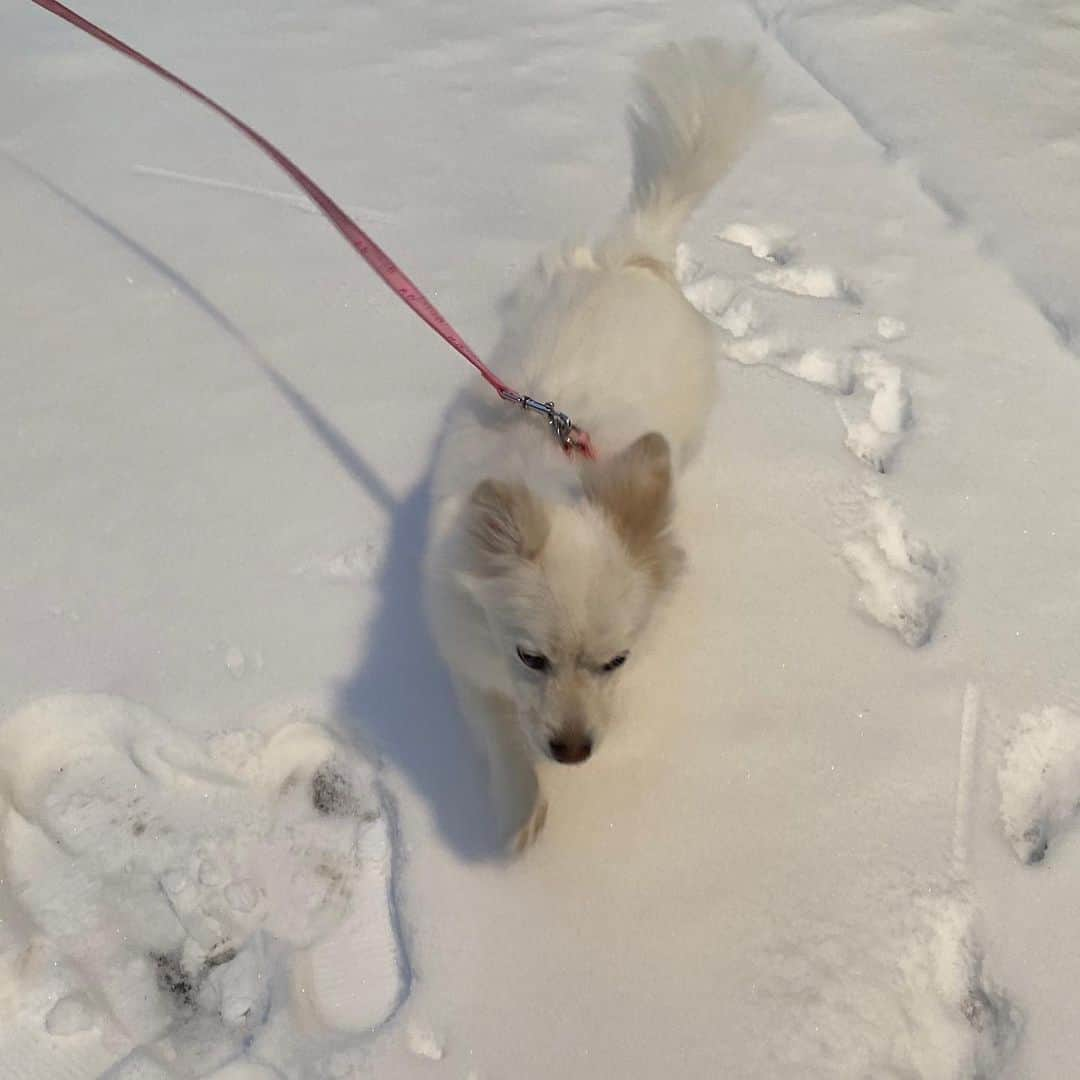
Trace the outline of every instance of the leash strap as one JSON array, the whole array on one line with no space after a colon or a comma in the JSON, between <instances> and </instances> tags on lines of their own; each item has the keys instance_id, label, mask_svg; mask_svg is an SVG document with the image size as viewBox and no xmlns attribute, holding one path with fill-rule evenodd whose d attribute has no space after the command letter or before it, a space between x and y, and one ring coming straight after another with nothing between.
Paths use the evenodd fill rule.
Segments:
<instances>
[{"instance_id":1,"label":"leash strap","mask_svg":"<svg viewBox=\"0 0 1080 1080\"><path fill-rule=\"evenodd\" d=\"M471 364L505 401L519 405L523 410L539 412L546 416L553 433L568 454L579 453L591 459L596 456L587 433L577 428L564 413L558 412L552 403L542 403L516 392L491 371L421 291L374 240L351 219L340 206L285 154L230 111L184 80L56 0L31 0L36 4L161 77L187 93L221 116L254 143L284 171L312 200L345 239L394 293Z\"/></svg>"}]
</instances>

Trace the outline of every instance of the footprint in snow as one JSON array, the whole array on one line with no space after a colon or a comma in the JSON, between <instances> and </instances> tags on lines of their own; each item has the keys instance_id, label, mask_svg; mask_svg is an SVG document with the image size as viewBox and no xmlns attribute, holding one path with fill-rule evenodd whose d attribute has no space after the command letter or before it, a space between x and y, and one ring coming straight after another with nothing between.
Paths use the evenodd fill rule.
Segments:
<instances>
[{"instance_id":1,"label":"footprint in snow","mask_svg":"<svg viewBox=\"0 0 1080 1080\"><path fill-rule=\"evenodd\" d=\"M942 609L945 596L945 565L942 559L926 541L914 537L909 531L903 514L899 507L871 486L867 490L870 502L866 521L858 536L843 545L843 555L859 583L856 603L870 618L896 633L909 646L918 647L929 641Z\"/></svg>"},{"instance_id":2,"label":"footprint in snow","mask_svg":"<svg viewBox=\"0 0 1080 1080\"><path fill-rule=\"evenodd\" d=\"M859 459L881 474L887 471L912 422L911 397L900 369L875 350L797 346L784 331L762 332L763 318L755 297L742 293L736 281L707 271L683 243L676 252L676 277L689 303L729 335L722 345L726 356L744 366L769 365L789 375L844 397L853 396L854 405L837 405L845 430L845 446ZM793 252L790 233L778 227L759 227L740 223L726 227L721 237L750 251L756 258L776 264L754 275L758 282L798 295L837 299L854 295L841 277L830 269L789 265ZM906 326L899 320L885 315L875 323L879 338L892 341L906 334Z\"/></svg>"},{"instance_id":3,"label":"footprint in snow","mask_svg":"<svg viewBox=\"0 0 1080 1080\"><path fill-rule=\"evenodd\" d=\"M824 348L815 348L804 352L794 359L783 361L780 366L784 372L804 381L827 388L841 395L850 395L854 387L854 375L852 359L845 353L838 354Z\"/></svg>"},{"instance_id":4,"label":"footprint in snow","mask_svg":"<svg viewBox=\"0 0 1080 1080\"><path fill-rule=\"evenodd\" d=\"M853 362L854 380L861 389L865 412L858 416L851 407L836 403L846 432L845 445L851 453L879 473L885 473L912 423L911 396L905 385L901 370L874 350L862 350Z\"/></svg>"},{"instance_id":5,"label":"footprint in snow","mask_svg":"<svg viewBox=\"0 0 1080 1080\"><path fill-rule=\"evenodd\" d=\"M844 396L851 394L855 386L853 360L846 353L820 348L801 350L794 347L787 336L781 333L773 333L730 342L725 345L725 354L743 366L766 364L790 376Z\"/></svg>"},{"instance_id":6,"label":"footprint in snow","mask_svg":"<svg viewBox=\"0 0 1080 1080\"><path fill-rule=\"evenodd\" d=\"M783 1038L774 1046L775 1065L761 1075L810 1077L1003 1078L1023 1034L1024 1016L996 979L980 930L978 910L965 887L949 882L920 880L894 887L879 882L874 891L874 924L809 916L778 932L763 953L757 992L783 1010L788 1018Z\"/></svg>"},{"instance_id":7,"label":"footprint in snow","mask_svg":"<svg viewBox=\"0 0 1080 1080\"><path fill-rule=\"evenodd\" d=\"M745 223L733 223L724 228L719 235L721 239L746 249L756 258L774 265L757 272L754 278L762 285L796 296L821 299L859 300L855 289L833 268L823 265L796 266L792 264L797 252L790 231L778 225L753 225Z\"/></svg>"},{"instance_id":8,"label":"footprint in snow","mask_svg":"<svg viewBox=\"0 0 1080 1080\"><path fill-rule=\"evenodd\" d=\"M874 349L798 348L784 332L760 332L763 322L753 296L742 296L736 282L708 272L683 244L676 255L676 276L689 302L729 334L723 346L728 357L745 366L766 364L803 381L824 388L844 399L836 402L845 430L845 445L852 454L878 472L885 473L912 424L912 402L901 369ZM861 584L856 603L874 620L897 633L906 644L915 648L929 641L944 600L944 563L927 543L909 534L901 510L870 487L871 506L861 534L844 545L843 554ZM761 227L736 222L723 230L720 238L746 249L756 258L771 264L753 275L758 283L794 295L823 299L858 299L850 284L831 267L794 265L795 250L790 232L777 226ZM888 342L903 337L908 330L901 320L884 315L875 322L878 337Z\"/></svg>"},{"instance_id":9,"label":"footprint in snow","mask_svg":"<svg viewBox=\"0 0 1080 1080\"><path fill-rule=\"evenodd\" d=\"M706 275L690 282L683 286L683 292L688 301L709 320L722 326L725 314L730 307L735 294L736 288L733 282L718 275Z\"/></svg>"},{"instance_id":10,"label":"footprint in snow","mask_svg":"<svg viewBox=\"0 0 1080 1080\"><path fill-rule=\"evenodd\" d=\"M850 394L854 386L852 358L845 353L823 348L799 349L782 332L760 333L764 319L754 297L741 293L735 282L720 275L706 273L704 267L690 252L686 245L679 245L676 256L676 276L688 301L700 312L730 336L723 347L728 357L745 366L768 364L792 376L841 394ZM786 244L790 234L778 227L771 230L742 224L728 226L720 236L730 242L746 248L763 260L780 263L790 258L793 250ZM795 271L787 267L763 272L789 275Z\"/></svg>"},{"instance_id":11,"label":"footprint in snow","mask_svg":"<svg viewBox=\"0 0 1080 1080\"><path fill-rule=\"evenodd\" d=\"M1062 707L1048 707L1038 714L1023 714L1005 747L998 771L1000 798L1000 817L1006 837L1020 860L1028 864L1039 862L1045 857L1051 840L1080 824L1080 716Z\"/></svg>"},{"instance_id":12,"label":"footprint in snow","mask_svg":"<svg viewBox=\"0 0 1080 1080\"><path fill-rule=\"evenodd\" d=\"M760 316L752 298L739 296L736 282L717 274L706 273L704 265L694 257L686 244L679 244L676 250L675 271L676 279L686 298L701 314L726 331L736 340L744 338L760 325Z\"/></svg>"},{"instance_id":13,"label":"footprint in snow","mask_svg":"<svg viewBox=\"0 0 1080 1080\"><path fill-rule=\"evenodd\" d=\"M333 1032L369 1032L393 1013L406 991L405 967L393 909L391 829L376 769L308 711L291 708L268 718L270 731L232 731L203 741L188 738L144 707L105 695L67 695L33 702L0 722L0 786L11 806L0 822L5 859L0 910L17 909L19 918L0 922L0 944L50 958L45 976L27 961L16 965L12 992L26 1004L17 1020L25 1074L54 1076L73 1033L82 1033L79 1053L93 1075L136 1075L147 1046L168 1054L186 1074L209 1076L237 1055L263 1024Z\"/></svg>"}]
</instances>

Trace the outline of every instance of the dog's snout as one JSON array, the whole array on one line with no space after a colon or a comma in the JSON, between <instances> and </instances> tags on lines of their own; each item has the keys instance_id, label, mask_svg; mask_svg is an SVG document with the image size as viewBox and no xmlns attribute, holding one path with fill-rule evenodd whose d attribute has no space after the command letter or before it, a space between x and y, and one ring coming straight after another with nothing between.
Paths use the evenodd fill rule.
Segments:
<instances>
[{"instance_id":1,"label":"dog's snout","mask_svg":"<svg viewBox=\"0 0 1080 1080\"><path fill-rule=\"evenodd\" d=\"M549 742L549 748L552 756L557 762L565 764L575 764L582 763L590 757L593 747L592 738L585 734L563 734L552 737Z\"/></svg>"}]
</instances>

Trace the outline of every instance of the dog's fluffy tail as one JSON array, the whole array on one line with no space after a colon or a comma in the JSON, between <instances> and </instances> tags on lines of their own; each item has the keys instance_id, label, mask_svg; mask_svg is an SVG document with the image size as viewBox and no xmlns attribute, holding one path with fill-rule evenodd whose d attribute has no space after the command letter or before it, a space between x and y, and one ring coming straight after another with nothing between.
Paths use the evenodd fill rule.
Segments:
<instances>
[{"instance_id":1,"label":"dog's fluffy tail","mask_svg":"<svg viewBox=\"0 0 1080 1080\"><path fill-rule=\"evenodd\" d=\"M753 51L732 51L713 39L700 39L684 45L667 45L645 55L637 74L635 100L628 112L633 161L633 181L629 205L607 244L609 254L631 259L643 256L670 264L682 224L740 155L762 110L759 71Z\"/></svg>"}]
</instances>

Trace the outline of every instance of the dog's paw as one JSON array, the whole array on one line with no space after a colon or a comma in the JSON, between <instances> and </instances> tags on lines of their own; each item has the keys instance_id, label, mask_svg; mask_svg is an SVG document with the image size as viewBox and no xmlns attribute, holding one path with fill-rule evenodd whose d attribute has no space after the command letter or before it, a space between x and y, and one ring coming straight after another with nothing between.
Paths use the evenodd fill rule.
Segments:
<instances>
[{"instance_id":1,"label":"dog's paw","mask_svg":"<svg viewBox=\"0 0 1080 1080\"><path fill-rule=\"evenodd\" d=\"M547 819L548 805L547 799L539 795L530 814L523 824L511 835L506 845L506 853L511 856L520 855L536 841L543 829Z\"/></svg>"}]
</instances>

